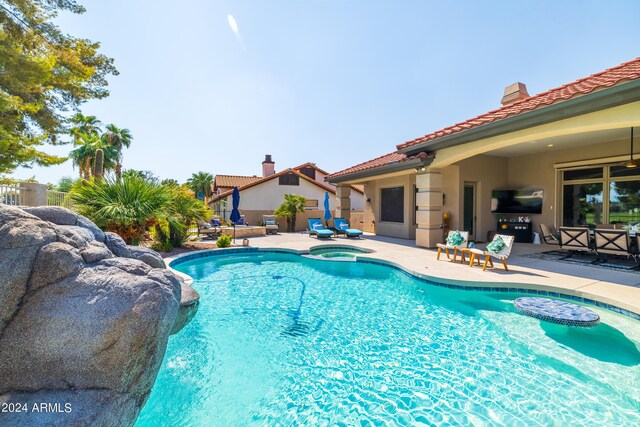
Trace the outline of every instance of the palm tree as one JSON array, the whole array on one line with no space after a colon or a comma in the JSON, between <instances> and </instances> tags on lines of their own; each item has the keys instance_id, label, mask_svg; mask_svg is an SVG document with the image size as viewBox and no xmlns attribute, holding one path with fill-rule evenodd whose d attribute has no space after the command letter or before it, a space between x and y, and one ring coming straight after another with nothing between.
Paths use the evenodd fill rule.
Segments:
<instances>
[{"instance_id":1,"label":"palm tree","mask_svg":"<svg viewBox=\"0 0 640 427\"><path fill-rule=\"evenodd\" d=\"M85 116L80 113L76 113L69 121L76 126L70 128L69 133L73 138L75 143L85 135L98 135L100 132L100 126L101 122L94 116Z\"/></svg>"},{"instance_id":2,"label":"palm tree","mask_svg":"<svg viewBox=\"0 0 640 427\"><path fill-rule=\"evenodd\" d=\"M106 130L102 135L102 139L105 145L110 145L117 149L118 155L119 153L115 169L116 176L119 180L121 176L122 167L121 163L122 159L122 148L129 148L133 138L129 129L123 128L121 129L113 124L109 124L106 126Z\"/></svg>"},{"instance_id":3,"label":"palm tree","mask_svg":"<svg viewBox=\"0 0 640 427\"><path fill-rule=\"evenodd\" d=\"M104 154L104 171L113 170L116 166L119 154L115 148L109 145L105 145L100 137L97 133L88 134L78 133L78 138L75 143L76 148L70 152L69 157L73 160L73 165L79 168L80 178L89 179L91 175L97 149L102 149Z\"/></svg>"},{"instance_id":4,"label":"palm tree","mask_svg":"<svg viewBox=\"0 0 640 427\"><path fill-rule=\"evenodd\" d=\"M192 174L192 175L187 181L188 186L194 193L197 198L203 200L205 200L211 196L211 189L214 179L212 175L208 173L200 171L200 172ZM202 199L201 199L200 195L202 195Z\"/></svg>"},{"instance_id":5,"label":"palm tree","mask_svg":"<svg viewBox=\"0 0 640 427\"><path fill-rule=\"evenodd\" d=\"M288 231L295 231L296 217L297 213L301 213L305 211L306 198L302 196L297 195L285 194L285 202L278 207L274 212L275 217L285 217Z\"/></svg>"}]
</instances>

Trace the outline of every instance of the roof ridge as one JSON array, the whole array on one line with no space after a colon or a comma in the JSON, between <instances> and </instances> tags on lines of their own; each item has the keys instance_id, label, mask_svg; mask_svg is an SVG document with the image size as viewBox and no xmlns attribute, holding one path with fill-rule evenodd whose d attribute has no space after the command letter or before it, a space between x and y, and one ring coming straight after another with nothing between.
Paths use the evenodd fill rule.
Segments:
<instances>
[{"instance_id":1,"label":"roof ridge","mask_svg":"<svg viewBox=\"0 0 640 427\"><path fill-rule=\"evenodd\" d=\"M621 81L633 77L625 76L621 76L609 84L602 82L593 85L593 87L575 91L568 96L547 100L543 99L550 94L559 93L568 88L574 87L583 83L631 66L639 66L638 72L630 74L632 75L637 74L640 78L640 57L631 60L590 75L565 84L508 104L459 122L396 145L398 150L410 147L421 141L424 141L431 138L436 139L440 137L436 134L443 133L447 134L461 132L467 129L452 131L455 127L464 127L471 128L481 126L486 123L474 124L470 122L478 120L493 122L510 116L519 114L527 110L532 110L542 105L549 105L559 101L564 101L572 98L577 95L582 95L593 92L596 88L613 86ZM500 112L504 112L506 117L494 117L489 120L489 116L496 114ZM539 102L527 109L526 104L533 102ZM516 110L516 112L511 112L508 110ZM521 111L517 111L519 106Z\"/></svg>"}]
</instances>

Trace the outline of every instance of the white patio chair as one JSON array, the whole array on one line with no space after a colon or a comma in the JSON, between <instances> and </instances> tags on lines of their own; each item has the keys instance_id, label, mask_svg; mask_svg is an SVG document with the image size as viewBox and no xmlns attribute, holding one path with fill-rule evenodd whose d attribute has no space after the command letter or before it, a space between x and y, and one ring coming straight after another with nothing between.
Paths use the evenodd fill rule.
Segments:
<instances>
[{"instance_id":1,"label":"white patio chair","mask_svg":"<svg viewBox=\"0 0 640 427\"><path fill-rule=\"evenodd\" d=\"M504 243L504 247L496 252L486 249L484 250L476 248L470 248L470 267L476 258L479 266L480 264L480 256L484 255L485 257L482 270L485 271L488 264L493 267L492 257L501 260L505 270L508 271L507 260L511 252L515 238L514 236L506 235L496 234L492 242L493 244L499 237Z\"/></svg>"},{"instance_id":2,"label":"white patio chair","mask_svg":"<svg viewBox=\"0 0 640 427\"><path fill-rule=\"evenodd\" d=\"M455 263L457 255L458 248L464 247L464 248L468 247L469 232L467 231L451 230L453 231L449 231L445 243L438 243L437 245L438 249L437 254L437 260L439 260L441 252L444 249L448 259L450 259L449 249L453 249L453 260ZM459 232L463 240L460 244L456 245L450 245L446 243L449 239L456 231Z\"/></svg>"}]
</instances>

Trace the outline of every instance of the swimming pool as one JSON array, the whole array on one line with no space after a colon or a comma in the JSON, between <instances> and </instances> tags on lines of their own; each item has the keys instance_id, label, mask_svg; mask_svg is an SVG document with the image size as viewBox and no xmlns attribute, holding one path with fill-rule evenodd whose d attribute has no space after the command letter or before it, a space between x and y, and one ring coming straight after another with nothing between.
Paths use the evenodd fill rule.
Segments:
<instances>
[{"instance_id":1,"label":"swimming pool","mask_svg":"<svg viewBox=\"0 0 640 427\"><path fill-rule=\"evenodd\" d=\"M197 316L177 335L171 337L155 386L135 426L322 425L342 423L349 425L445 425L640 425L640 325L636 320L590 305L600 315L601 324L588 330L550 324L516 313L511 301L521 294L456 290L433 286L390 267L366 263L321 261L290 254L256 252L192 259L173 267L191 276L202 300Z\"/></svg>"}]
</instances>

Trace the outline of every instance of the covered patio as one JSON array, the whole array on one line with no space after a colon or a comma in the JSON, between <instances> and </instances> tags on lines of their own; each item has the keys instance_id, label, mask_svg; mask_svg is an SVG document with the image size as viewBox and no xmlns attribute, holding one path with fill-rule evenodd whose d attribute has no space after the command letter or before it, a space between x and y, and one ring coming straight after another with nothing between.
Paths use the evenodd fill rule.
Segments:
<instances>
[{"instance_id":1,"label":"covered patio","mask_svg":"<svg viewBox=\"0 0 640 427\"><path fill-rule=\"evenodd\" d=\"M640 220L640 143L636 141L640 133L640 58L534 96L529 96L524 84L519 83L506 87L500 108L396 146L396 151L328 176L329 181L338 185L338 191L349 192L345 185L364 184L366 202L361 224L364 230L380 235L413 240L419 246L432 248L444 240L447 230L464 230L469 232L471 241L486 242L496 233L516 235L517 246L521 243L531 243L541 224L556 228L566 226L628 226ZM511 192L519 197L539 198L539 203L530 204L522 203L515 209L504 208L500 195Z\"/></svg>"}]
</instances>

